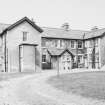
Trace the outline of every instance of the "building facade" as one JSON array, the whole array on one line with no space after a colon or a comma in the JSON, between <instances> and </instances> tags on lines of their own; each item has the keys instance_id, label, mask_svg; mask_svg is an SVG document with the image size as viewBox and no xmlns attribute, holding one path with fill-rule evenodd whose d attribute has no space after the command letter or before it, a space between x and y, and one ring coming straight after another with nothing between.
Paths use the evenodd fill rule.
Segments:
<instances>
[{"instance_id":1,"label":"building facade","mask_svg":"<svg viewBox=\"0 0 105 105\"><path fill-rule=\"evenodd\" d=\"M2 52L0 59L1 57L1 71L10 72L16 72L21 71L19 72L30 71L34 71L41 68L41 39L40 34L42 33L42 29L40 28L36 25L30 20L26 17L24 17L24 18L9 26L2 31L1 36L1 54Z\"/></svg>"},{"instance_id":2,"label":"building facade","mask_svg":"<svg viewBox=\"0 0 105 105\"><path fill-rule=\"evenodd\" d=\"M98 69L102 67L105 63L104 58L105 60L104 56L105 52L104 54L104 35L105 29L92 29L91 31L87 31L71 30L67 30L66 28L60 29L54 29L49 28L49 29L44 28L45 32L42 36L42 67L46 69L48 67L49 69L54 68L52 69L57 69L59 65L59 68L64 70L67 69L69 70L75 68L94 68ZM69 61L70 57L68 55L64 57L63 54L61 57L61 53L66 50L68 50L74 56L71 56L72 60ZM55 58L55 61L53 61L51 60ZM50 58L49 56L50 54ZM44 62L43 60L44 58ZM65 59L62 59L63 58ZM56 66L53 66L54 65Z\"/></svg>"},{"instance_id":3,"label":"building facade","mask_svg":"<svg viewBox=\"0 0 105 105\"><path fill-rule=\"evenodd\" d=\"M11 25L4 24L0 24L0 71L7 72L18 72L35 71L43 69L53 69L66 70L70 70L74 68L94 68L98 69L105 65L105 37L105 29L99 29L95 28L90 31L86 31L76 30L69 29L69 25L67 23L65 24L60 28L39 27L32 21L26 17L25 17Z\"/></svg>"}]
</instances>

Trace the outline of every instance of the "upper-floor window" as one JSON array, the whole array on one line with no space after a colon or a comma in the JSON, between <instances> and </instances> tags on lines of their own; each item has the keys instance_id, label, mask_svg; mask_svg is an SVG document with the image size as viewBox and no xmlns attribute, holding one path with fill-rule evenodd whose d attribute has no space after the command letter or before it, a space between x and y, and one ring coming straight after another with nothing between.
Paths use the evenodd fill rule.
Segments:
<instances>
[{"instance_id":1,"label":"upper-floor window","mask_svg":"<svg viewBox=\"0 0 105 105\"><path fill-rule=\"evenodd\" d=\"M98 46L98 38L96 38L95 41L95 46Z\"/></svg>"},{"instance_id":2,"label":"upper-floor window","mask_svg":"<svg viewBox=\"0 0 105 105\"><path fill-rule=\"evenodd\" d=\"M60 47L62 47L62 40L60 40Z\"/></svg>"},{"instance_id":3,"label":"upper-floor window","mask_svg":"<svg viewBox=\"0 0 105 105\"><path fill-rule=\"evenodd\" d=\"M46 47L46 40L44 39L42 39L41 43L42 47Z\"/></svg>"},{"instance_id":4,"label":"upper-floor window","mask_svg":"<svg viewBox=\"0 0 105 105\"><path fill-rule=\"evenodd\" d=\"M90 40L89 47L93 47L93 43L94 45L93 41L94 40Z\"/></svg>"},{"instance_id":5,"label":"upper-floor window","mask_svg":"<svg viewBox=\"0 0 105 105\"><path fill-rule=\"evenodd\" d=\"M27 41L27 38L28 32L24 31L23 34L23 41Z\"/></svg>"},{"instance_id":6,"label":"upper-floor window","mask_svg":"<svg viewBox=\"0 0 105 105\"><path fill-rule=\"evenodd\" d=\"M67 47L70 47L71 44L69 39L66 44Z\"/></svg>"},{"instance_id":7,"label":"upper-floor window","mask_svg":"<svg viewBox=\"0 0 105 105\"><path fill-rule=\"evenodd\" d=\"M62 48L63 47L64 49L65 45L65 40L62 40L61 38L60 43L60 47Z\"/></svg>"},{"instance_id":8,"label":"upper-floor window","mask_svg":"<svg viewBox=\"0 0 105 105\"><path fill-rule=\"evenodd\" d=\"M78 48L82 48L83 46L83 42L82 41L78 41Z\"/></svg>"},{"instance_id":9,"label":"upper-floor window","mask_svg":"<svg viewBox=\"0 0 105 105\"><path fill-rule=\"evenodd\" d=\"M55 47L59 46L58 45L58 40L55 40L54 43L55 43Z\"/></svg>"},{"instance_id":10,"label":"upper-floor window","mask_svg":"<svg viewBox=\"0 0 105 105\"><path fill-rule=\"evenodd\" d=\"M75 41L72 40L71 43L71 48L74 48L75 46Z\"/></svg>"}]
</instances>

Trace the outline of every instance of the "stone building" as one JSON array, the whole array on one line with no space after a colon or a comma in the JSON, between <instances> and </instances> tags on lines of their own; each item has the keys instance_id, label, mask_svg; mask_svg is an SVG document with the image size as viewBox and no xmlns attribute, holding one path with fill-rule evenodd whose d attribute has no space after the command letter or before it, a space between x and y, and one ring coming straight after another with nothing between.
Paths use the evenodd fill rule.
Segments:
<instances>
[{"instance_id":1,"label":"stone building","mask_svg":"<svg viewBox=\"0 0 105 105\"><path fill-rule=\"evenodd\" d=\"M63 26L63 27L56 29L58 28L43 28L44 32L42 34L42 41L41 39L42 45L42 66L45 70L46 68L53 69L57 69L58 67L61 69L65 70L65 69L69 70L73 68L101 68L105 63L105 44L104 46L105 29L99 29L95 27L90 31L73 30L68 28L68 26Z\"/></svg>"},{"instance_id":2,"label":"stone building","mask_svg":"<svg viewBox=\"0 0 105 105\"><path fill-rule=\"evenodd\" d=\"M17 72L34 71L42 69L53 69L66 70L70 70L74 68L100 68L104 65L105 65L105 29L99 29L96 27L89 31L75 30L70 29L68 23L63 24L61 28L57 28L41 27L37 26L34 22L26 17L25 17L11 25L9 24L0 24L0 71L9 72Z\"/></svg>"}]
</instances>

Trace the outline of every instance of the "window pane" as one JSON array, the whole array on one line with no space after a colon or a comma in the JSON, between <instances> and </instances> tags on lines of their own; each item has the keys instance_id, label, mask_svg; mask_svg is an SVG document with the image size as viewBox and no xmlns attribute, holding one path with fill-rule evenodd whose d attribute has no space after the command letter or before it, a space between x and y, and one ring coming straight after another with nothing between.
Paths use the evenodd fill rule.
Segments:
<instances>
[{"instance_id":1,"label":"window pane","mask_svg":"<svg viewBox=\"0 0 105 105\"><path fill-rule=\"evenodd\" d=\"M23 32L23 41L26 41L27 40L27 36L28 32Z\"/></svg>"},{"instance_id":2,"label":"window pane","mask_svg":"<svg viewBox=\"0 0 105 105\"><path fill-rule=\"evenodd\" d=\"M82 56L80 54L78 57L78 63L82 63Z\"/></svg>"},{"instance_id":3,"label":"window pane","mask_svg":"<svg viewBox=\"0 0 105 105\"><path fill-rule=\"evenodd\" d=\"M78 48L82 48L82 41L78 41Z\"/></svg>"},{"instance_id":4,"label":"window pane","mask_svg":"<svg viewBox=\"0 0 105 105\"><path fill-rule=\"evenodd\" d=\"M89 47L93 47L93 40L90 40L90 42Z\"/></svg>"},{"instance_id":5,"label":"window pane","mask_svg":"<svg viewBox=\"0 0 105 105\"><path fill-rule=\"evenodd\" d=\"M42 39L42 44L41 42L42 46L42 47L46 47L46 40L44 39Z\"/></svg>"},{"instance_id":6,"label":"window pane","mask_svg":"<svg viewBox=\"0 0 105 105\"><path fill-rule=\"evenodd\" d=\"M95 46L99 45L98 44L98 38L96 38L95 41Z\"/></svg>"},{"instance_id":7,"label":"window pane","mask_svg":"<svg viewBox=\"0 0 105 105\"><path fill-rule=\"evenodd\" d=\"M74 48L74 41L71 41L71 48Z\"/></svg>"},{"instance_id":8,"label":"window pane","mask_svg":"<svg viewBox=\"0 0 105 105\"><path fill-rule=\"evenodd\" d=\"M42 55L42 62L46 62L46 55Z\"/></svg>"}]
</instances>

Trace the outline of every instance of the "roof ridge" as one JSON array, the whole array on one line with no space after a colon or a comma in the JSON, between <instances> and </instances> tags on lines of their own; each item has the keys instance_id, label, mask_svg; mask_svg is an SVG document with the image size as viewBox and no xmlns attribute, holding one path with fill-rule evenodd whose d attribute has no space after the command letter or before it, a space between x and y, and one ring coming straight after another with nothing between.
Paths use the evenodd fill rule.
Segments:
<instances>
[{"instance_id":1,"label":"roof ridge","mask_svg":"<svg viewBox=\"0 0 105 105\"><path fill-rule=\"evenodd\" d=\"M55 29L63 29L61 28L50 27L42 27L40 28L44 28Z\"/></svg>"},{"instance_id":2,"label":"roof ridge","mask_svg":"<svg viewBox=\"0 0 105 105\"><path fill-rule=\"evenodd\" d=\"M40 27L42 28L55 29L65 30L63 28L59 28L51 27ZM72 31L70 30L75 31L84 31L89 32L91 31L85 30L74 29L70 29L67 31Z\"/></svg>"}]
</instances>

